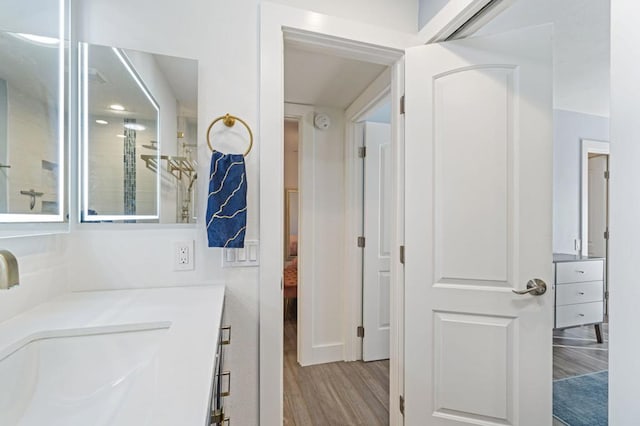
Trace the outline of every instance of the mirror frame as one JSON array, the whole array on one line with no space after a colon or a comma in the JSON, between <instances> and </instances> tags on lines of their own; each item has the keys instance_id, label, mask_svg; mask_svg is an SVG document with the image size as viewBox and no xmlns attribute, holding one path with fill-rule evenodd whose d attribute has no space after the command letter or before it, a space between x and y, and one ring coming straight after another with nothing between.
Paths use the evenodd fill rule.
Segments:
<instances>
[{"instance_id":1,"label":"mirror frame","mask_svg":"<svg viewBox=\"0 0 640 426\"><path fill-rule=\"evenodd\" d=\"M89 119L88 60L90 43L78 42L78 66L79 106L78 113L79 117L80 155L80 172L81 200L79 204L79 222L84 223L91 223L107 221L121 223L125 221L145 221L160 220L161 177L160 173L156 173L156 215L129 215L125 214L117 215L89 215L89 208ZM160 109L159 105L144 83L143 79L136 71L124 50L120 48L101 45L96 46L111 48L114 53L156 110L157 134L156 140L158 145L157 156L159 162L162 144Z\"/></svg>"},{"instance_id":2,"label":"mirror frame","mask_svg":"<svg viewBox=\"0 0 640 426\"><path fill-rule=\"evenodd\" d=\"M57 121L58 125L57 134L57 159L58 163L57 196L58 213L54 214L19 213L0 213L0 224L12 224L60 223L67 224L65 217L69 207L65 204L66 196L65 188L67 181L68 172L65 159L66 155L67 140L65 136L66 126L65 114L66 110L66 79L65 68L66 50L68 43L66 38L65 7L65 0L60 0L58 7L58 55L58 97L57 102L58 114ZM3 229L0 238L22 235L19 230ZM46 229L36 228L35 233L49 233ZM50 232L58 232L56 229Z\"/></svg>"}]
</instances>

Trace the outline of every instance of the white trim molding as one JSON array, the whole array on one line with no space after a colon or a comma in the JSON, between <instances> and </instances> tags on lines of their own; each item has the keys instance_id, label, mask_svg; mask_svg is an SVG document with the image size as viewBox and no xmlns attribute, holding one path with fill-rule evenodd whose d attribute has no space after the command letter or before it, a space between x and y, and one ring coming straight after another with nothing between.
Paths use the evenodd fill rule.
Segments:
<instances>
[{"instance_id":1,"label":"white trim molding","mask_svg":"<svg viewBox=\"0 0 640 426\"><path fill-rule=\"evenodd\" d=\"M358 149L362 146L364 139L363 129L362 125L357 123L362 117L388 99L390 94L392 77L391 70L389 67L370 84L360 96L354 100L345 112L345 174L346 180L345 203L346 220L345 235L345 257L351 260L345 264L345 282L347 287L344 294L345 328L344 333L344 361L354 361L362 359L362 341L355 333L356 328L362 324L363 250L354 243L363 231L363 216L364 212L363 199L364 172L363 163L358 154Z\"/></svg>"},{"instance_id":2,"label":"white trim molding","mask_svg":"<svg viewBox=\"0 0 640 426\"><path fill-rule=\"evenodd\" d=\"M601 154L610 155L610 146L609 142L586 139L581 139L581 237L581 253L584 257L588 255L588 162L589 154Z\"/></svg>"}]
</instances>

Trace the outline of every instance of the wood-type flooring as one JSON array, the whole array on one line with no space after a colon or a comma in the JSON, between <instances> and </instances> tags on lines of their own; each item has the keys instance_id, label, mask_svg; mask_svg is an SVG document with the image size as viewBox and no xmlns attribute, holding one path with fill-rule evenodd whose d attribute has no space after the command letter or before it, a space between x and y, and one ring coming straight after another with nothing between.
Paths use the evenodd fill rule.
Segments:
<instances>
[{"instance_id":1,"label":"wood-type flooring","mask_svg":"<svg viewBox=\"0 0 640 426\"><path fill-rule=\"evenodd\" d=\"M296 323L292 321L285 321L284 336L284 425L289 426L321 425L325 426L360 425L372 426L389 424L388 404L389 400L389 361L361 362L339 362L302 367L297 363L296 342Z\"/></svg>"},{"instance_id":2,"label":"wood-type flooring","mask_svg":"<svg viewBox=\"0 0 640 426\"><path fill-rule=\"evenodd\" d=\"M290 426L327 425L336 426L359 425L373 426L378 425L388 425L389 381L389 360L372 362L339 362L303 367L297 363L296 341L297 329L295 321L286 320L284 332L284 425ZM602 328L604 343L598 344L595 338L593 326L589 326L553 331L553 376L554 380L608 369L608 324L603 324ZM554 419L554 426L564 424Z\"/></svg>"}]
</instances>

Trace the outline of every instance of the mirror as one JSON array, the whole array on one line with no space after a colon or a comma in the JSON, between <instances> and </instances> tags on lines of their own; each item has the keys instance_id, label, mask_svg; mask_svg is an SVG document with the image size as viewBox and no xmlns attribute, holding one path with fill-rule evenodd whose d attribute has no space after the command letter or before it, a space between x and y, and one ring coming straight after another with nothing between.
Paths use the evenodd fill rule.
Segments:
<instances>
[{"instance_id":1,"label":"mirror","mask_svg":"<svg viewBox=\"0 0 640 426\"><path fill-rule=\"evenodd\" d=\"M107 46L79 43L81 136L82 186L81 218L82 222L171 223L195 223L195 182L197 178L197 61Z\"/></svg>"},{"instance_id":2,"label":"mirror","mask_svg":"<svg viewBox=\"0 0 640 426\"><path fill-rule=\"evenodd\" d=\"M294 257L297 257L298 251L298 222L299 214L298 191L297 189L287 189L285 195L285 204L286 202L285 211L285 230L286 234L285 239L286 248L285 259L289 260Z\"/></svg>"},{"instance_id":3,"label":"mirror","mask_svg":"<svg viewBox=\"0 0 640 426\"><path fill-rule=\"evenodd\" d=\"M54 31L34 33L0 31L0 222L65 222L64 193L64 151L64 113L65 47L63 31L57 28L58 34ZM7 28L4 17L0 21L0 27ZM53 17L54 22L58 23L57 17Z\"/></svg>"}]
</instances>

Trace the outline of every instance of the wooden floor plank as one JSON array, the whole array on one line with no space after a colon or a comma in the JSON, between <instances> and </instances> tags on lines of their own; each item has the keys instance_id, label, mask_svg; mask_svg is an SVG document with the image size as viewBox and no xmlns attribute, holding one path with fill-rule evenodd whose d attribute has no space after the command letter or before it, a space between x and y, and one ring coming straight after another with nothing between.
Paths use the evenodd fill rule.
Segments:
<instances>
[{"instance_id":1,"label":"wooden floor plank","mask_svg":"<svg viewBox=\"0 0 640 426\"><path fill-rule=\"evenodd\" d=\"M284 424L288 426L346 425L365 425L369 426L388 425L389 383L389 361L367 362L341 362L302 367L297 362L297 329L294 321L285 321L284 361ZM602 330L604 341L601 345L596 342L593 326L580 327L563 330L554 330L553 364L553 380L605 370L608 368L608 324L603 324Z\"/></svg>"},{"instance_id":2,"label":"wooden floor plank","mask_svg":"<svg viewBox=\"0 0 640 426\"><path fill-rule=\"evenodd\" d=\"M603 344L597 343L593 326L588 326L572 328L563 330L554 330L553 346L553 376L554 380L596 372L608 369L608 323L602 324Z\"/></svg>"},{"instance_id":3,"label":"wooden floor plank","mask_svg":"<svg viewBox=\"0 0 640 426\"><path fill-rule=\"evenodd\" d=\"M389 424L389 360L370 362L340 362L301 367L297 362L297 329L295 321L287 320L285 324L284 340L284 424L299 426L333 425L382 426Z\"/></svg>"}]
</instances>

